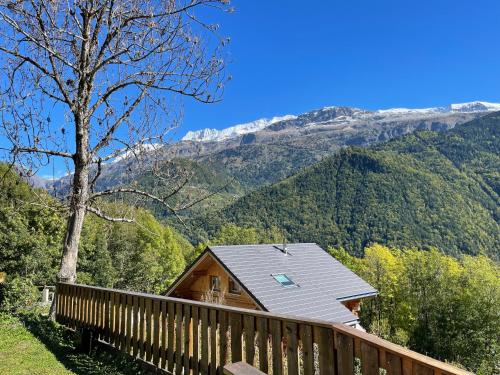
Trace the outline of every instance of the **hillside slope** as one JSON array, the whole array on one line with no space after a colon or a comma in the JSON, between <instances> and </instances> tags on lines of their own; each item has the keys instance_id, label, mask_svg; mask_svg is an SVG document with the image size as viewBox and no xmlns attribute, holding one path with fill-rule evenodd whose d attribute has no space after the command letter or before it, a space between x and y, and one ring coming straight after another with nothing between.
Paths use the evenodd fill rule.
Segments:
<instances>
[{"instance_id":1,"label":"hillside slope","mask_svg":"<svg viewBox=\"0 0 500 375\"><path fill-rule=\"evenodd\" d=\"M205 229L211 234L225 221L244 226L282 226L288 234L288 241L311 241L326 245L341 246L358 255L367 244L374 242L400 246L437 247L447 253L455 255L462 253L476 254L482 251L498 259L500 251L500 198L500 113L495 113L443 132L419 132L368 148L348 148L278 183L258 190L236 201L217 215L202 220Z\"/></svg>"}]
</instances>

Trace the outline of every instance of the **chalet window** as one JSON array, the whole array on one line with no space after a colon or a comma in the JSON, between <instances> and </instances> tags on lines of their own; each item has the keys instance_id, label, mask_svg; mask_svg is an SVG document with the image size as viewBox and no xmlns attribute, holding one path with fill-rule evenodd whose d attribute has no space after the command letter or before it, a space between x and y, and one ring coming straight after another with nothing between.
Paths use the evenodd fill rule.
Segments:
<instances>
[{"instance_id":1,"label":"chalet window","mask_svg":"<svg viewBox=\"0 0 500 375\"><path fill-rule=\"evenodd\" d=\"M239 285L231 278L229 278L229 292L233 294L241 294L241 289Z\"/></svg>"},{"instance_id":2,"label":"chalet window","mask_svg":"<svg viewBox=\"0 0 500 375\"><path fill-rule=\"evenodd\" d=\"M273 278L283 286L288 287L293 286L297 286L287 275L283 274L272 274Z\"/></svg>"},{"instance_id":3,"label":"chalet window","mask_svg":"<svg viewBox=\"0 0 500 375\"><path fill-rule=\"evenodd\" d=\"M216 291L220 291L220 280L219 276L211 276L210 280L211 280L210 286L211 284L211 290Z\"/></svg>"}]
</instances>

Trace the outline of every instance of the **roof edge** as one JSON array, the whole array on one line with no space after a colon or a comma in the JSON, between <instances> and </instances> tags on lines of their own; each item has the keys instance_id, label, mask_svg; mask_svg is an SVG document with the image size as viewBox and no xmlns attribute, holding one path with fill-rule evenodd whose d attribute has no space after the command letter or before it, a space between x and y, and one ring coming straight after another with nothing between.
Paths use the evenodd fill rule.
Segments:
<instances>
[{"instance_id":1,"label":"roof edge","mask_svg":"<svg viewBox=\"0 0 500 375\"><path fill-rule=\"evenodd\" d=\"M354 300L354 299L371 297L376 296L378 295L378 291L374 291L374 292L363 293L341 297L337 298L337 301L341 302L346 301Z\"/></svg>"},{"instance_id":2,"label":"roof edge","mask_svg":"<svg viewBox=\"0 0 500 375\"><path fill-rule=\"evenodd\" d=\"M256 304L258 306L264 311L269 311L256 297L236 276L217 256L210 248L210 246L207 246L206 250L217 262L234 280L238 282L238 283L242 288L251 298Z\"/></svg>"}]
</instances>

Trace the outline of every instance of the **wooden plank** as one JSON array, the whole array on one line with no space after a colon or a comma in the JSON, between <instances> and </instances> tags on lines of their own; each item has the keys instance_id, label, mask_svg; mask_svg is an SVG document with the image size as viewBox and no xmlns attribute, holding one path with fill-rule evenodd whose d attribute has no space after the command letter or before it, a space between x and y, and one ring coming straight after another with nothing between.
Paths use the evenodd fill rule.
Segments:
<instances>
[{"instance_id":1,"label":"wooden plank","mask_svg":"<svg viewBox=\"0 0 500 375\"><path fill-rule=\"evenodd\" d=\"M358 357L356 358L361 359L361 340L359 337L355 337L354 340L354 345L355 357Z\"/></svg>"},{"instance_id":2,"label":"wooden plank","mask_svg":"<svg viewBox=\"0 0 500 375\"><path fill-rule=\"evenodd\" d=\"M386 355L386 367L387 375L402 375L402 362L401 357L389 352L387 352Z\"/></svg>"},{"instance_id":3,"label":"wooden plank","mask_svg":"<svg viewBox=\"0 0 500 375\"><path fill-rule=\"evenodd\" d=\"M110 306L109 299L109 292L105 291L104 290L102 295L103 297L103 338L102 336L103 341L110 343L109 342L109 310Z\"/></svg>"},{"instance_id":4,"label":"wooden plank","mask_svg":"<svg viewBox=\"0 0 500 375\"><path fill-rule=\"evenodd\" d=\"M127 313L127 296L125 293L121 293L120 298L120 310L121 322L120 329L120 349L125 352L127 350L126 339L126 327L127 321L126 323Z\"/></svg>"},{"instance_id":5,"label":"wooden plank","mask_svg":"<svg viewBox=\"0 0 500 375\"><path fill-rule=\"evenodd\" d=\"M231 330L231 362L238 362L242 360L242 318L241 314L233 312L229 314L229 319Z\"/></svg>"},{"instance_id":6,"label":"wooden plank","mask_svg":"<svg viewBox=\"0 0 500 375\"><path fill-rule=\"evenodd\" d=\"M68 285L67 291L68 295L68 308L67 325L72 328L74 328L73 313L74 315L74 307L73 303L74 289L72 285Z\"/></svg>"},{"instance_id":7,"label":"wooden plank","mask_svg":"<svg viewBox=\"0 0 500 375\"><path fill-rule=\"evenodd\" d=\"M65 324L66 320L65 318L66 302L66 293L65 289L67 288L67 285L61 285L59 292L59 299L58 303L59 307L58 316L58 320L61 324Z\"/></svg>"},{"instance_id":8,"label":"wooden plank","mask_svg":"<svg viewBox=\"0 0 500 375\"><path fill-rule=\"evenodd\" d=\"M174 346L175 316L175 305L171 301L168 305L168 350L167 354L168 360L168 371L172 373L174 366L174 350L175 350Z\"/></svg>"},{"instance_id":9,"label":"wooden plank","mask_svg":"<svg viewBox=\"0 0 500 375\"><path fill-rule=\"evenodd\" d=\"M418 363L414 363L413 366L413 374L416 375L433 375L434 373L433 369Z\"/></svg>"},{"instance_id":10,"label":"wooden plank","mask_svg":"<svg viewBox=\"0 0 500 375\"><path fill-rule=\"evenodd\" d=\"M224 371L223 374L228 375L264 375L266 374L253 367L247 363L243 362L238 362L236 363L231 363L224 367Z\"/></svg>"},{"instance_id":11,"label":"wooden plank","mask_svg":"<svg viewBox=\"0 0 500 375\"><path fill-rule=\"evenodd\" d=\"M70 296L69 301L69 308L70 306L69 321L70 327L74 329L75 327L75 320L74 318L76 310L75 306L76 288L76 287L72 285L68 287Z\"/></svg>"},{"instance_id":12,"label":"wooden plank","mask_svg":"<svg viewBox=\"0 0 500 375\"><path fill-rule=\"evenodd\" d=\"M81 289L80 287L76 287L76 297L77 295L76 301L77 303L75 317L76 315L76 327L78 327L80 326L81 308Z\"/></svg>"},{"instance_id":13,"label":"wooden plank","mask_svg":"<svg viewBox=\"0 0 500 375\"><path fill-rule=\"evenodd\" d=\"M191 364L193 375L199 375L199 309L196 305L191 307L192 321L192 360Z\"/></svg>"},{"instance_id":14,"label":"wooden plank","mask_svg":"<svg viewBox=\"0 0 500 375\"><path fill-rule=\"evenodd\" d=\"M100 309L101 307L100 298L101 291L97 289L95 290L94 291L94 304L95 308L94 317L94 326L95 332L98 336L99 335L101 326L100 323Z\"/></svg>"},{"instance_id":15,"label":"wooden plank","mask_svg":"<svg viewBox=\"0 0 500 375\"><path fill-rule=\"evenodd\" d=\"M84 321L84 306L85 304L84 299L84 295L85 289L80 287L79 290L79 304L78 313L79 317L78 322L79 320L79 327L83 327Z\"/></svg>"},{"instance_id":16,"label":"wooden plank","mask_svg":"<svg viewBox=\"0 0 500 375\"><path fill-rule=\"evenodd\" d=\"M62 285L60 289L60 306L61 304L60 316L59 320L61 324L67 325L69 321L68 317L70 312L69 303L68 304L69 296L69 285Z\"/></svg>"},{"instance_id":17,"label":"wooden plank","mask_svg":"<svg viewBox=\"0 0 500 375\"><path fill-rule=\"evenodd\" d=\"M183 368L184 366L184 374L189 374L190 366L190 359L192 336L191 310L191 308L187 303L183 308L184 310L184 354L183 359L184 363Z\"/></svg>"},{"instance_id":18,"label":"wooden plank","mask_svg":"<svg viewBox=\"0 0 500 375\"><path fill-rule=\"evenodd\" d=\"M298 352L298 342L297 338L298 332L297 324L292 322L287 322L283 325L285 326L286 337L287 343L286 341L287 351L287 366L288 370L287 375L299 375Z\"/></svg>"},{"instance_id":19,"label":"wooden plank","mask_svg":"<svg viewBox=\"0 0 500 375\"><path fill-rule=\"evenodd\" d=\"M364 342L361 342L361 366L363 375L379 375L379 363L378 352L377 348Z\"/></svg>"},{"instance_id":20,"label":"wooden plank","mask_svg":"<svg viewBox=\"0 0 500 375\"><path fill-rule=\"evenodd\" d=\"M255 318L250 315L245 315L243 325L244 323L245 345L245 361L249 364L253 366L255 358Z\"/></svg>"},{"instance_id":21,"label":"wooden plank","mask_svg":"<svg viewBox=\"0 0 500 375\"><path fill-rule=\"evenodd\" d=\"M63 284L56 284L55 295L54 294L55 301L56 317L56 321L59 323L61 323L60 319L61 311L61 300L60 296L61 294L61 290L63 286Z\"/></svg>"},{"instance_id":22,"label":"wooden plank","mask_svg":"<svg viewBox=\"0 0 500 375\"><path fill-rule=\"evenodd\" d=\"M64 314L65 306L64 308L65 302L65 293L64 288L65 290L66 285L61 285L58 291L57 312L58 322L62 324L66 323L65 322L64 318Z\"/></svg>"},{"instance_id":23,"label":"wooden plank","mask_svg":"<svg viewBox=\"0 0 500 375\"><path fill-rule=\"evenodd\" d=\"M96 291L92 289L90 289L89 292L89 300L90 304L89 309L90 314L89 317L89 325L91 328L95 328L95 293Z\"/></svg>"},{"instance_id":24,"label":"wooden plank","mask_svg":"<svg viewBox=\"0 0 500 375\"><path fill-rule=\"evenodd\" d=\"M181 303L176 303L176 313L175 336L175 361L176 365L175 372L178 375L182 375L182 368L183 364L182 357L183 343L182 339L183 317L183 307Z\"/></svg>"},{"instance_id":25,"label":"wooden plank","mask_svg":"<svg viewBox=\"0 0 500 375\"><path fill-rule=\"evenodd\" d=\"M272 375L283 375L283 364L282 341L282 336L281 321L273 319L270 323L271 327L271 337L272 359Z\"/></svg>"},{"instance_id":26,"label":"wooden plank","mask_svg":"<svg viewBox=\"0 0 500 375\"><path fill-rule=\"evenodd\" d=\"M125 339L125 351L129 354L131 354L132 328L132 321L133 305L132 296L130 295L126 295L126 316Z\"/></svg>"},{"instance_id":27,"label":"wooden plank","mask_svg":"<svg viewBox=\"0 0 500 375\"><path fill-rule=\"evenodd\" d=\"M102 303L101 310L101 338L102 340L107 341L106 330L107 326L107 322L106 317L107 317L108 299L107 292L105 291L101 291L101 305Z\"/></svg>"},{"instance_id":28,"label":"wooden plank","mask_svg":"<svg viewBox=\"0 0 500 375\"><path fill-rule=\"evenodd\" d=\"M302 344L302 348L303 374L306 375L314 375L314 361L313 340L313 336L312 327L309 325L301 324L299 328L299 332L300 338Z\"/></svg>"},{"instance_id":29,"label":"wooden plank","mask_svg":"<svg viewBox=\"0 0 500 375\"><path fill-rule=\"evenodd\" d=\"M74 323L74 328L77 329L80 325L80 308L81 288L76 286L75 286L73 287L74 291L74 311L73 315Z\"/></svg>"},{"instance_id":30,"label":"wooden plank","mask_svg":"<svg viewBox=\"0 0 500 375\"><path fill-rule=\"evenodd\" d=\"M90 327L91 321L91 292L92 292L90 288L85 288L86 292L86 317L85 322L86 327Z\"/></svg>"},{"instance_id":31,"label":"wooden plank","mask_svg":"<svg viewBox=\"0 0 500 375\"><path fill-rule=\"evenodd\" d=\"M160 300L154 300L153 303L153 364L158 367L160 359L160 317Z\"/></svg>"},{"instance_id":32,"label":"wooden plank","mask_svg":"<svg viewBox=\"0 0 500 375\"><path fill-rule=\"evenodd\" d=\"M402 365L403 375L412 375L413 371L413 365L411 360L407 358L403 358L402 363Z\"/></svg>"},{"instance_id":33,"label":"wooden plank","mask_svg":"<svg viewBox=\"0 0 500 375\"><path fill-rule=\"evenodd\" d=\"M217 309L211 309L209 313L210 331L210 374L215 375L217 372L217 347L218 349L217 340Z\"/></svg>"},{"instance_id":34,"label":"wooden plank","mask_svg":"<svg viewBox=\"0 0 500 375\"><path fill-rule=\"evenodd\" d=\"M73 317L73 328L77 329L79 325L79 308L80 292L80 288L76 286L73 286L74 299L73 304L74 308Z\"/></svg>"},{"instance_id":35,"label":"wooden plank","mask_svg":"<svg viewBox=\"0 0 500 375\"><path fill-rule=\"evenodd\" d=\"M162 334L161 337L161 367L166 370L167 364L166 362L167 358L167 332L168 328L167 323L167 303L166 301L162 301L161 306L161 317L162 315L161 330Z\"/></svg>"},{"instance_id":36,"label":"wooden plank","mask_svg":"<svg viewBox=\"0 0 500 375\"><path fill-rule=\"evenodd\" d=\"M354 342L353 338L341 333L336 332L336 336L337 344L337 365L339 374L344 374L349 375L354 374Z\"/></svg>"},{"instance_id":37,"label":"wooden plank","mask_svg":"<svg viewBox=\"0 0 500 375\"><path fill-rule=\"evenodd\" d=\"M138 343L139 347L139 357L142 359L146 358L145 357L146 333L145 326L146 328L146 320L145 322L146 317L145 313L146 307L146 300L144 297L140 297L139 300L139 339Z\"/></svg>"},{"instance_id":38,"label":"wooden plank","mask_svg":"<svg viewBox=\"0 0 500 375\"><path fill-rule=\"evenodd\" d=\"M132 355L135 359L137 357L139 349L138 341L139 339L139 327L140 323L139 316L139 297L137 296L133 296L133 312L132 317L133 315L132 321L133 319L132 330Z\"/></svg>"},{"instance_id":39,"label":"wooden plank","mask_svg":"<svg viewBox=\"0 0 500 375\"><path fill-rule=\"evenodd\" d=\"M109 321L109 341L108 341L110 345L113 345L114 341L115 333L114 334L115 320L115 312L114 314L115 307L114 292L109 292Z\"/></svg>"},{"instance_id":40,"label":"wooden plank","mask_svg":"<svg viewBox=\"0 0 500 375\"><path fill-rule=\"evenodd\" d=\"M262 372L267 373L269 365L268 364L268 341L269 337L268 332L268 321L266 318L258 317L257 320L258 345L259 351L259 367Z\"/></svg>"},{"instance_id":41,"label":"wooden plank","mask_svg":"<svg viewBox=\"0 0 500 375\"><path fill-rule=\"evenodd\" d=\"M218 315L219 315L219 365L217 371L218 374L221 375L223 374L224 368L227 362L228 346L228 313L224 311L220 311Z\"/></svg>"},{"instance_id":42,"label":"wooden plank","mask_svg":"<svg viewBox=\"0 0 500 375\"><path fill-rule=\"evenodd\" d=\"M81 316L80 317L80 326L83 327L85 326L86 322L86 295L87 289L83 288L81 288L81 307L80 312Z\"/></svg>"},{"instance_id":43,"label":"wooden plank","mask_svg":"<svg viewBox=\"0 0 500 375\"><path fill-rule=\"evenodd\" d=\"M319 328L319 340L318 344L319 350L319 365L320 375L330 375L337 374L336 367L334 360L334 337L333 330L329 328Z\"/></svg>"},{"instance_id":44,"label":"wooden plank","mask_svg":"<svg viewBox=\"0 0 500 375\"><path fill-rule=\"evenodd\" d=\"M209 344L208 333L208 308L202 308L200 312L201 318L201 348L200 369L202 374L208 374L208 359L209 353L208 354L209 347L208 349Z\"/></svg>"},{"instance_id":45,"label":"wooden plank","mask_svg":"<svg viewBox=\"0 0 500 375\"><path fill-rule=\"evenodd\" d=\"M65 309L64 314L66 324L69 324L70 320L71 310L71 285L66 285L64 289L64 297L65 301L64 304Z\"/></svg>"},{"instance_id":46,"label":"wooden plank","mask_svg":"<svg viewBox=\"0 0 500 375\"><path fill-rule=\"evenodd\" d=\"M97 333L99 332L100 324L99 318L100 300L100 290L96 289L95 291L94 289L94 329L95 327Z\"/></svg>"},{"instance_id":47,"label":"wooden plank","mask_svg":"<svg viewBox=\"0 0 500 375\"><path fill-rule=\"evenodd\" d=\"M114 299L115 307L114 314L115 312L115 317L114 324L115 322L114 333L115 333L114 338L114 346L119 349L120 337L120 293L114 293Z\"/></svg>"},{"instance_id":48,"label":"wooden plank","mask_svg":"<svg viewBox=\"0 0 500 375\"><path fill-rule=\"evenodd\" d=\"M381 347L378 347L379 365L380 368L382 369L386 369L387 364L386 353L385 349Z\"/></svg>"},{"instance_id":49,"label":"wooden plank","mask_svg":"<svg viewBox=\"0 0 500 375\"><path fill-rule=\"evenodd\" d=\"M145 311L146 334L145 349L145 355L146 353L145 360L148 362L150 362L152 358L152 350L151 352L152 346L152 299L150 298L146 298L145 301L146 306Z\"/></svg>"}]
</instances>

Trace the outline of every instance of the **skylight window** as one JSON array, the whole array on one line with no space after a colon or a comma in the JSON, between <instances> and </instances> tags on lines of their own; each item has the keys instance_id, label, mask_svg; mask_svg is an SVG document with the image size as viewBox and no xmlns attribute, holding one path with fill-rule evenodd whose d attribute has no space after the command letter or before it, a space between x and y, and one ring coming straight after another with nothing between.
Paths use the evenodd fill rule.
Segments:
<instances>
[{"instance_id":1,"label":"skylight window","mask_svg":"<svg viewBox=\"0 0 500 375\"><path fill-rule=\"evenodd\" d=\"M272 274L273 278L283 286L288 287L293 286L297 286L287 275L283 274Z\"/></svg>"}]
</instances>

